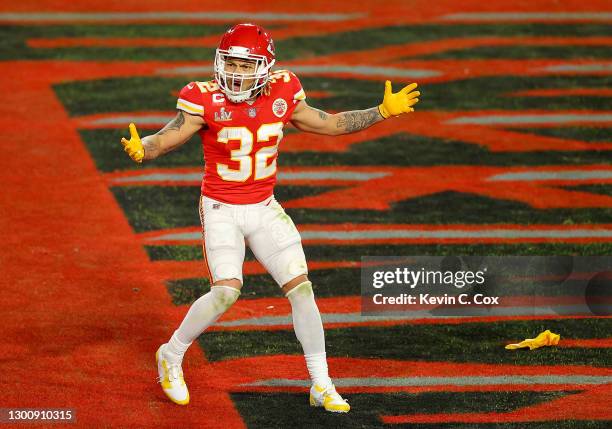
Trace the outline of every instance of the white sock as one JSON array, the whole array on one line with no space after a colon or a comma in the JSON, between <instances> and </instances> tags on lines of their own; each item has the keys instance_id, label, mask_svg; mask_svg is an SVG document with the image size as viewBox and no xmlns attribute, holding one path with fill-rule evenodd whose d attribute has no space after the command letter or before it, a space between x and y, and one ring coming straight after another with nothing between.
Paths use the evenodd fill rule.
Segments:
<instances>
[{"instance_id":1,"label":"white sock","mask_svg":"<svg viewBox=\"0 0 612 429\"><path fill-rule=\"evenodd\" d=\"M178 330L176 330L168 342L165 348L164 353L164 357L170 361L174 363L181 363L184 355L187 350L192 343L193 342L185 343L180 339Z\"/></svg>"},{"instance_id":2,"label":"white sock","mask_svg":"<svg viewBox=\"0 0 612 429\"><path fill-rule=\"evenodd\" d=\"M302 346L304 353L308 370L313 383L322 386L326 386L331 383L328 373L328 369L326 359L324 333L320 314L314 298L311 281L307 281L300 284L287 293L292 309L292 314L294 329L297 337Z\"/></svg>"},{"instance_id":3,"label":"white sock","mask_svg":"<svg viewBox=\"0 0 612 429\"><path fill-rule=\"evenodd\" d=\"M332 384L328 374L328 368L326 358L326 353L322 353L310 354L306 354L305 358L307 366L312 382L320 387L326 387Z\"/></svg>"},{"instance_id":4,"label":"white sock","mask_svg":"<svg viewBox=\"0 0 612 429\"><path fill-rule=\"evenodd\" d=\"M209 292L201 297L192 304L181 324L175 332L170 340L166 349L167 353L172 354L168 358L173 361L182 361L183 356L187 349L198 336L218 319L225 311L231 307L238 298L240 294L239 290L235 288L227 286L213 286Z\"/></svg>"}]
</instances>

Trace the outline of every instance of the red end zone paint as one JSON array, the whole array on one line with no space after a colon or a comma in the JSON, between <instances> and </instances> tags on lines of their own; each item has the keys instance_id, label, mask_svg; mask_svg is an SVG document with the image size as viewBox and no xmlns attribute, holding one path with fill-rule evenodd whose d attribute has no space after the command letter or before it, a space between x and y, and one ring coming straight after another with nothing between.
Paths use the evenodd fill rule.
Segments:
<instances>
[{"instance_id":1,"label":"red end zone paint","mask_svg":"<svg viewBox=\"0 0 612 429\"><path fill-rule=\"evenodd\" d=\"M186 427L243 427L242 422L226 392L207 390L204 379L192 380L190 387L198 392L190 407L180 408L166 400L156 382L154 355L157 346L168 338L174 328L164 316L164 310L173 307L154 264L151 264L85 149L62 106L50 88L50 84L88 74L69 62L0 62L2 104L0 108L0 139L4 142L0 178L3 184L2 207L11 208L2 214L1 226L2 249L13 249L2 253L2 317L4 348L18 352L3 360L3 368L15 378L2 380L3 407L75 407L79 427L101 427L106 425L161 426L179 419ZM194 350L187 358L194 365L206 365L202 355ZM206 403L206 415L198 406ZM150 405L143 408L143 399Z\"/></svg>"}]
</instances>

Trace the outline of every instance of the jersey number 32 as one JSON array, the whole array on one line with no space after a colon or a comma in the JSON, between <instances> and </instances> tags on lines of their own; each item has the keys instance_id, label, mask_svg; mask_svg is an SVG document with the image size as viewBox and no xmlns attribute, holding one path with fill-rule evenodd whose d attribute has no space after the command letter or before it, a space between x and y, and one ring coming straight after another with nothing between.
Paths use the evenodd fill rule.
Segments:
<instances>
[{"instance_id":1,"label":"jersey number 32","mask_svg":"<svg viewBox=\"0 0 612 429\"><path fill-rule=\"evenodd\" d=\"M232 141L239 141L241 146L231 151L231 160L239 163L238 169L230 168L227 164L217 163L217 173L224 181L241 182L245 182L254 174L254 180L262 180L271 176L276 173L276 156L278 145L283 136L283 122L263 124L257 129L257 143L270 142L272 144L262 147L253 154L254 136L252 132L246 127L224 127L218 132L217 141L221 143L226 144ZM274 160L270 163L267 161L274 156Z\"/></svg>"}]
</instances>

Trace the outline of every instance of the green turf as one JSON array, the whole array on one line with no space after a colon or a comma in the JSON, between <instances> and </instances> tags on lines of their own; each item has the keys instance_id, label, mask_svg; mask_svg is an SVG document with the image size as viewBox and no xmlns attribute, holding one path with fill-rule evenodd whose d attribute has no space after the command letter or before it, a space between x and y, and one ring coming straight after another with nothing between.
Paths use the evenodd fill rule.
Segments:
<instances>
[{"instance_id":1,"label":"green turf","mask_svg":"<svg viewBox=\"0 0 612 429\"><path fill-rule=\"evenodd\" d=\"M512 351L503 349L505 344L536 336L539 332L549 329L565 338L606 338L612 328L612 318L568 319L474 323L456 325L448 324L402 325L375 327L368 326L336 329L326 329L326 351L328 356L377 359L397 359L435 362L442 361L521 365L582 365L603 367L612 365L612 351L608 348L569 348L547 347L531 351L524 350ZM235 331L207 332L198 339L209 360L222 360L247 356L302 353L292 328L279 331L269 331L264 334L256 331Z\"/></svg>"},{"instance_id":2,"label":"green turf","mask_svg":"<svg viewBox=\"0 0 612 429\"><path fill-rule=\"evenodd\" d=\"M201 193L199 187L144 187L113 187L111 190L121 205L130 224L136 232L141 232L160 229L200 225L198 207Z\"/></svg>"},{"instance_id":3,"label":"green turf","mask_svg":"<svg viewBox=\"0 0 612 429\"><path fill-rule=\"evenodd\" d=\"M594 420L562 420L560 421L530 422L508 423L474 424L443 424L439 423L433 424L427 424L393 425L393 429L609 429L610 421Z\"/></svg>"},{"instance_id":4,"label":"green turf","mask_svg":"<svg viewBox=\"0 0 612 429\"><path fill-rule=\"evenodd\" d=\"M195 135L182 146L153 161L146 161L141 164L134 163L124 152L120 142L122 137L130 136L126 125L126 130L114 129L110 130L80 130L81 137L99 170L103 172L110 172L122 170L143 170L154 168L167 168L188 166L200 168L203 173L203 162L202 147L199 135ZM153 134L153 132L140 132L142 136Z\"/></svg>"},{"instance_id":5,"label":"green turf","mask_svg":"<svg viewBox=\"0 0 612 429\"><path fill-rule=\"evenodd\" d=\"M412 199L393 204L389 211L343 210L287 209L287 211L297 225L308 223L338 223L342 222L371 223L447 224L492 224L499 223L540 224L607 223L612 215L612 209L606 208L571 209L537 209L520 202L494 199L477 195L454 192L444 192L436 194Z\"/></svg>"},{"instance_id":6,"label":"green turf","mask_svg":"<svg viewBox=\"0 0 612 429\"><path fill-rule=\"evenodd\" d=\"M323 260L327 259L357 261L363 256L412 255L550 255L579 255L586 256L607 255L611 250L610 245L603 243L577 244L568 243L496 244L480 244L464 245L450 244L442 245L438 244L426 245L400 245L383 243L374 245L305 245L304 249L308 260ZM198 245L149 245L144 247L152 261L165 260L172 260L189 261L202 259L202 246ZM247 247L246 260L254 260L251 253Z\"/></svg>"},{"instance_id":7,"label":"green turf","mask_svg":"<svg viewBox=\"0 0 612 429\"><path fill-rule=\"evenodd\" d=\"M299 427L308 428L402 428L408 426L398 425L386 425L381 422L380 416L411 414L508 412L528 406L546 402L565 396L572 392L525 392L519 396L513 392L427 392L418 394L402 393L372 394L344 394L352 408L349 414L327 413L321 409L312 409L308 404L306 393L232 393L231 398L250 429L284 429L294 427L299 421ZM500 428L534 427L532 426L501 425ZM562 424L556 428L571 427ZM434 428L428 425L419 428ZM447 428L437 424L436 428Z\"/></svg>"},{"instance_id":8,"label":"green turf","mask_svg":"<svg viewBox=\"0 0 612 429\"><path fill-rule=\"evenodd\" d=\"M467 111L489 109L518 110L533 109L558 110L607 110L609 99L602 97L582 97L578 104L575 97L508 97L506 93L541 88L566 88L570 87L603 88L612 86L612 76L587 76L548 75L544 76L486 76L446 82L424 84L420 87L421 95L418 110ZM192 80L207 80L211 76L207 73L199 76L161 77L137 77L106 79L91 81L69 82L55 85L54 89L71 116L108 112L124 112L146 110L173 110L177 102L171 91L177 91ZM311 100L311 104L319 108L335 111L367 108L379 104L383 89L382 82L302 76L300 80L307 91L332 89L332 97Z\"/></svg>"},{"instance_id":9,"label":"green turf","mask_svg":"<svg viewBox=\"0 0 612 429\"><path fill-rule=\"evenodd\" d=\"M279 171L283 171L283 167L296 166L343 165L366 166L376 165L385 166L477 165L515 166L596 164L605 162L610 156L610 151L576 151L492 152L487 148L472 144L407 134L395 135L351 145L347 151L340 153L318 152L301 152L297 153L283 152L281 143L279 158ZM99 170L107 172L118 170L145 170L149 168L193 167L203 169L202 152L200 139L197 135L180 148L153 161L136 164L125 155L119 142L121 138L127 135L127 128L123 130L117 129L80 130L80 134ZM309 135L302 132L302 139L308 139ZM143 133L143 135L152 134L151 130Z\"/></svg>"},{"instance_id":10,"label":"green turf","mask_svg":"<svg viewBox=\"0 0 612 429\"><path fill-rule=\"evenodd\" d=\"M173 91L179 92L191 79L182 76L178 77L136 77L105 79L62 83L54 85L54 90L72 117L96 113L113 112L126 112L144 110L151 110L174 111L176 107L176 96L172 95Z\"/></svg>"},{"instance_id":11,"label":"green turf","mask_svg":"<svg viewBox=\"0 0 612 429\"><path fill-rule=\"evenodd\" d=\"M130 223L136 232L150 231L159 229L184 227L200 225L198 208L201 192L199 186L125 186L110 188L123 209ZM275 194L279 199L295 198L319 194L329 189L321 187L293 186L289 187L277 186Z\"/></svg>"},{"instance_id":12,"label":"green turf","mask_svg":"<svg viewBox=\"0 0 612 429\"><path fill-rule=\"evenodd\" d=\"M160 59L186 61L200 61L204 58L211 58L213 49L190 47L181 48L173 47L147 48L103 48L93 47L50 48L44 49L27 47L26 41L30 38L84 37L165 37L169 38L196 37L222 33L228 26L216 25L169 24L160 23L154 24L108 25L54 25L42 26L38 25L0 26L0 60L25 59L98 59L113 60L122 59L138 61ZM486 24L449 24L443 25L431 25L391 26L306 37L299 37L276 41L276 53L280 60L307 58L318 55L324 55L357 49L366 50L401 43L416 43L446 38L461 37L503 36L511 37L526 36L607 36L609 30L604 24L545 24L541 23L521 24L504 23Z\"/></svg>"},{"instance_id":13,"label":"green turf","mask_svg":"<svg viewBox=\"0 0 612 429\"><path fill-rule=\"evenodd\" d=\"M203 251L201 245L146 245L144 247L151 261L168 260L187 261L203 259Z\"/></svg>"},{"instance_id":14,"label":"green turf","mask_svg":"<svg viewBox=\"0 0 612 429\"><path fill-rule=\"evenodd\" d=\"M482 46L463 49L451 50L418 56L419 59L430 60L465 59L572 59L598 59L610 57L610 48L606 46L535 46L521 45L518 41L515 46Z\"/></svg>"},{"instance_id":15,"label":"green turf","mask_svg":"<svg viewBox=\"0 0 612 429\"><path fill-rule=\"evenodd\" d=\"M563 188L570 190L574 190L582 192L587 192L601 195L612 196L612 184L592 184L588 185L566 186Z\"/></svg>"},{"instance_id":16,"label":"green turf","mask_svg":"<svg viewBox=\"0 0 612 429\"><path fill-rule=\"evenodd\" d=\"M221 34L226 30L227 26L218 24L196 25L164 24L142 24L132 23L128 26L121 23L117 25L98 24L52 25L20 25L16 26L6 25L0 26L0 60L25 59L98 60L139 60L148 59L152 60L167 59L185 60L189 58L199 59L208 58L214 54L214 50L198 48L154 48L140 47L128 48L123 47L110 48L88 47L50 48L32 48L27 45L27 40L37 38L47 38L51 39L69 37L106 38L145 38L149 37L160 38L202 37L214 34Z\"/></svg>"},{"instance_id":17,"label":"green turf","mask_svg":"<svg viewBox=\"0 0 612 429\"><path fill-rule=\"evenodd\" d=\"M610 151L545 151L523 152L494 152L485 147L471 143L427 137L403 133L397 134L352 145L344 152L339 153L329 152L313 152L283 153L281 144L279 163L281 171L284 166L343 165L388 165L411 166L449 165L484 165L507 166L556 165L568 165L600 163L611 157ZM304 139L308 138L308 134L303 134Z\"/></svg>"},{"instance_id":18,"label":"green turf","mask_svg":"<svg viewBox=\"0 0 612 429\"><path fill-rule=\"evenodd\" d=\"M187 227L201 225L198 210L199 200L201 193L200 186L116 186L111 189L117 200L123 209L130 223L136 232L152 231L158 229ZM328 187L291 186L276 186L275 194L279 199L296 198L318 194L331 189Z\"/></svg>"},{"instance_id":19,"label":"green turf","mask_svg":"<svg viewBox=\"0 0 612 429\"><path fill-rule=\"evenodd\" d=\"M521 128L513 129L513 131L528 133L551 137L566 139L570 139L596 143L601 142L610 142L612 139L611 135L612 131L611 127L599 127L578 126L574 127L563 127L541 128ZM574 96L576 103L581 103L581 101L588 96ZM609 99L609 97L601 96L603 98Z\"/></svg>"},{"instance_id":20,"label":"green turf","mask_svg":"<svg viewBox=\"0 0 612 429\"><path fill-rule=\"evenodd\" d=\"M556 209L537 209L523 203L506 200L499 200L476 195L451 192L443 192L394 204L389 211L289 209L286 211L297 225L311 223L340 223L344 222L369 223L457 224L506 223L530 224L551 223L567 224L580 223L607 223L612 217L612 208ZM135 231L140 232L166 228L175 228L199 225L198 209L199 187L191 186L178 187L128 186L111 188L114 194ZM298 186L277 186L275 194L280 202L288 200L321 193L326 188Z\"/></svg>"},{"instance_id":21,"label":"green turf","mask_svg":"<svg viewBox=\"0 0 612 429\"><path fill-rule=\"evenodd\" d=\"M313 282L315 294L319 297L336 297L352 295L358 295L360 291L360 269L315 270L309 274L309 279ZM167 285L169 293L175 305L190 304L209 290L210 282L204 278L193 278L168 281ZM278 285L268 273L261 275L245 275L243 288L240 299L257 299L267 297L282 297L283 295Z\"/></svg>"}]
</instances>

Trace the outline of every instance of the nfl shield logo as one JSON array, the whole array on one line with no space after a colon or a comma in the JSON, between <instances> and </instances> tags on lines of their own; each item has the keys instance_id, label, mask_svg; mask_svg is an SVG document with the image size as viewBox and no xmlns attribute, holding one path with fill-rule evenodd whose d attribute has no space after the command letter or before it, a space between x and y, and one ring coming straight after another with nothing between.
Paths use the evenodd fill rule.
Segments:
<instances>
[{"instance_id":1,"label":"nfl shield logo","mask_svg":"<svg viewBox=\"0 0 612 429\"><path fill-rule=\"evenodd\" d=\"M255 118L257 114L257 112L256 108L252 108L254 107L248 109L248 116L251 118Z\"/></svg>"}]
</instances>

